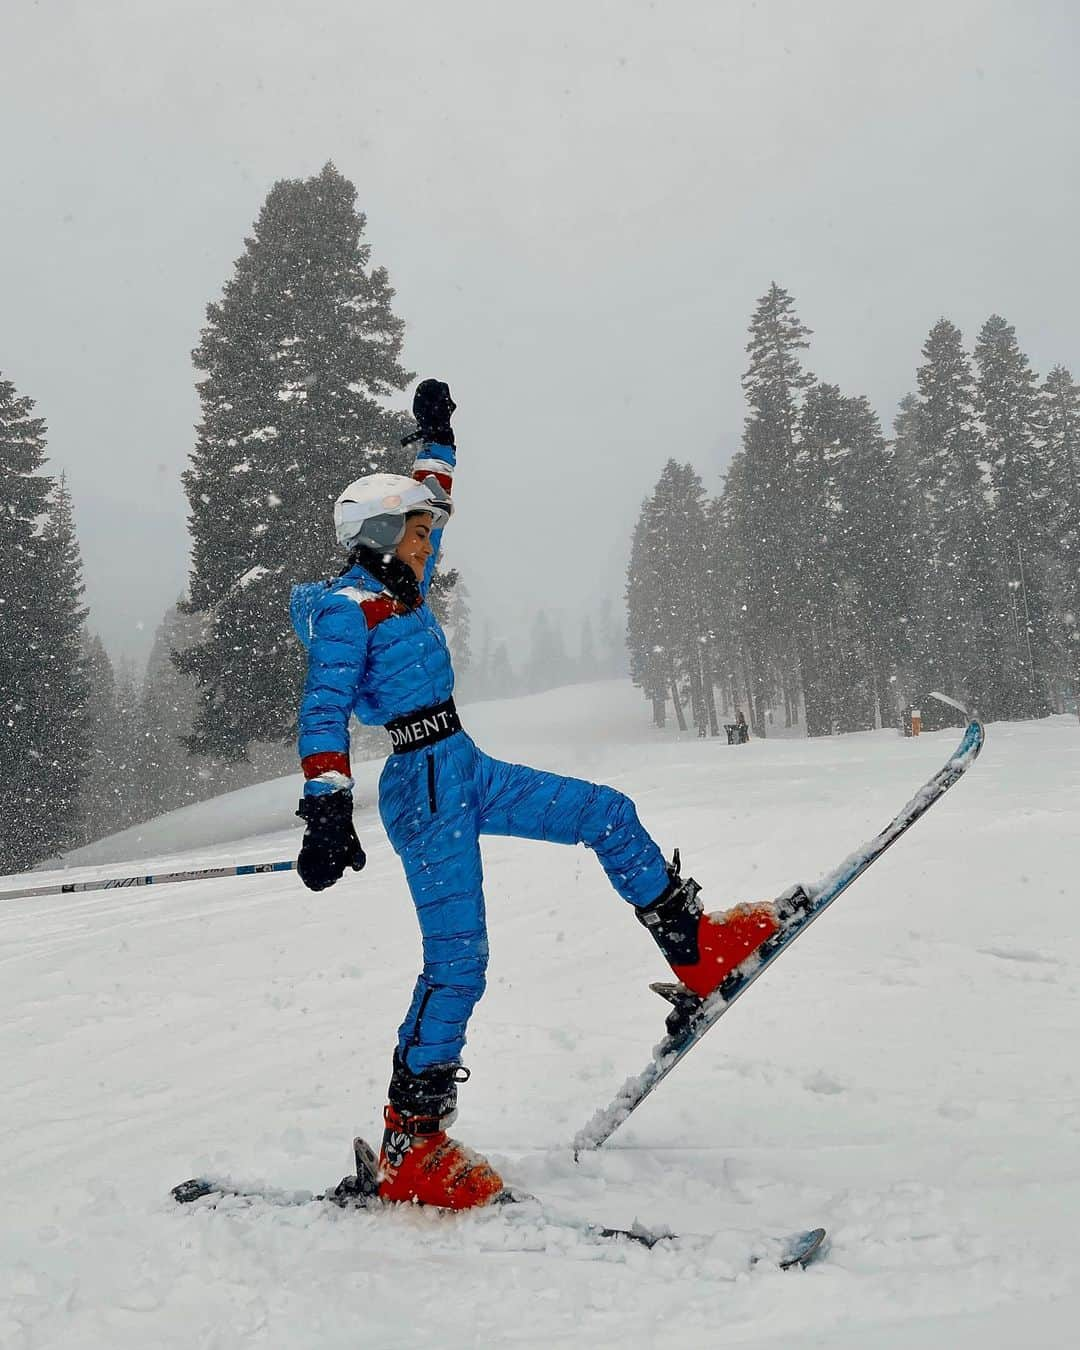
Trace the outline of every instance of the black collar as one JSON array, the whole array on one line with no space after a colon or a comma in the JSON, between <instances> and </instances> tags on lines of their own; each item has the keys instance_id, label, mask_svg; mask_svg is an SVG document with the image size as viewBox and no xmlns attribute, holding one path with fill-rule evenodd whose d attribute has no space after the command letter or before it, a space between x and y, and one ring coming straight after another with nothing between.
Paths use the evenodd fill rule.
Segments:
<instances>
[{"instance_id":1,"label":"black collar","mask_svg":"<svg viewBox=\"0 0 1080 1350\"><path fill-rule=\"evenodd\" d=\"M418 582L411 567L392 553L383 553L369 546L361 544L353 547L349 554L346 566L341 574L358 565L382 583L392 597L410 610L419 607L423 601Z\"/></svg>"}]
</instances>

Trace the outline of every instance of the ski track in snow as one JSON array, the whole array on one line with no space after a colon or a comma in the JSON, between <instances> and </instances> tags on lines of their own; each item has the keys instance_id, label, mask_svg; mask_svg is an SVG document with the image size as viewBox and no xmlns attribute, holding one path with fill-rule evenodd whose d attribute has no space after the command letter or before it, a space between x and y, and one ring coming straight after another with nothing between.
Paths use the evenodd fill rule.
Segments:
<instances>
[{"instance_id":1,"label":"ski track in snow","mask_svg":"<svg viewBox=\"0 0 1080 1350\"><path fill-rule=\"evenodd\" d=\"M556 1212L617 1226L640 1222L713 1237L678 1248L599 1247L533 1216L341 1213L321 1206L178 1210L167 1197L170 1185L203 1171L285 1188L320 1189L346 1171L354 1131L375 1140L392 1047L420 956L411 902L373 810L376 764L359 766L357 828L370 854L367 870L316 897L289 873L0 903L0 1060L4 1067L0 1145L0 1345L13 1350L231 1350L235 1347L681 1347L1056 1347L1074 1343L1080 1300L1074 1217L1080 1207L1080 937L1076 926L1078 729L1074 718L990 726L984 755L963 781L786 953L604 1149L572 1162L571 1136L643 1063L661 1033L665 1006L645 987L665 969L586 851L494 838L484 844L493 965L465 1055L475 1077L461 1092L460 1134ZM628 791L666 849L678 843L711 908L822 875L885 822L956 744L952 730L908 741L885 731L818 741L779 737L740 748L650 731L647 704L629 686L605 683L469 709L464 720L490 752L612 782ZM164 817L73 855L63 880L295 855L297 779L284 779ZM763 1237L821 1223L831 1231L828 1258L804 1272L748 1265Z\"/></svg>"}]
</instances>

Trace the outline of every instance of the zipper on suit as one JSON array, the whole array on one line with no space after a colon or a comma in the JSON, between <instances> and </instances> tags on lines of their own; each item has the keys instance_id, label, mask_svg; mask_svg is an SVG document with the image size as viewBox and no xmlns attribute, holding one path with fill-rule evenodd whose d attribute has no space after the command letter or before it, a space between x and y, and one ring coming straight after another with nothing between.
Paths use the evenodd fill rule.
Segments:
<instances>
[{"instance_id":1,"label":"zipper on suit","mask_svg":"<svg viewBox=\"0 0 1080 1350\"><path fill-rule=\"evenodd\" d=\"M429 752L427 756L427 783L429 806L432 815L437 814L437 804L435 778L435 767L433 754Z\"/></svg>"},{"instance_id":2,"label":"zipper on suit","mask_svg":"<svg viewBox=\"0 0 1080 1350\"><path fill-rule=\"evenodd\" d=\"M411 1036L409 1042L410 1047L419 1045L420 1041L420 1030L421 1022L434 989L430 985L425 991L419 1007Z\"/></svg>"}]
</instances>

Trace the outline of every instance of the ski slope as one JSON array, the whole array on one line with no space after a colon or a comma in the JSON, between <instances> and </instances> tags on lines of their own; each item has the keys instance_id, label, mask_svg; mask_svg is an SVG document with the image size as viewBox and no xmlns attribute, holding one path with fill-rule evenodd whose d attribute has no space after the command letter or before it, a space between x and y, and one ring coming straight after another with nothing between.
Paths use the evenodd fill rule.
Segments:
<instances>
[{"instance_id":1,"label":"ski slope","mask_svg":"<svg viewBox=\"0 0 1080 1350\"><path fill-rule=\"evenodd\" d=\"M569 1232L482 1214L454 1219L419 1211L389 1217L258 1206L241 1213L177 1210L167 1197L172 1183L207 1170L240 1181L319 1189L345 1172L354 1131L376 1140L394 1037L418 968L419 942L408 894L373 807L378 764L359 765L357 828L370 856L366 871L314 896L291 873L0 903L0 1344L9 1350L459 1347L827 1346L851 1350L1069 1346L1080 1323L1080 951L1077 721L990 725L985 752L966 778L774 967L608 1145L574 1165L568 1145L575 1131L647 1058L665 1009L646 986L666 969L587 851L493 838L484 844L492 959L488 992L473 1018L457 1133L558 1211L623 1227L635 1220L716 1237L691 1249L596 1249ZM793 880L818 876L883 824L956 744L954 731L905 740L887 731L815 741L780 737L740 747L653 731L637 690L609 682L464 710L465 724L489 752L610 782L628 791L665 849L678 844L710 907L771 894ZM296 855L298 776L176 812L81 851L63 873L34 873L28 884ZM749 1266L748 1255L763 1236L821 1223L831 1230L831 1254L804 1273Z\"/></svg>"}]
</instances>

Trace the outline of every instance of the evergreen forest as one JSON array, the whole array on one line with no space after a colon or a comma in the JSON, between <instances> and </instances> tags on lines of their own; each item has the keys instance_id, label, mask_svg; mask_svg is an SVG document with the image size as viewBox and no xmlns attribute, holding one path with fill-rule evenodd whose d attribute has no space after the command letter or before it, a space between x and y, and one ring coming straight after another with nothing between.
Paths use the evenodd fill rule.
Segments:
<instances>
[{"instance_id":1,"label":"evergreen forest","mask_svg":"<svg viewBox=\"0 0 1080 1350\"><path fill-rule=\"evenodd\" d=\"M747 408L743 436L717 497L709 499L694 465L670 458L635 524L627 583L627 636L632 677L651 704L654 723L664 726L670 708L679 728L714 735L741 711L756 735L800 725L810 737L902 724L914 707L926 726L943 725L958 715L928 697L936 690L963 702L987 720L1034 718L1076 707L1080 668L1080 388L1062 364L1039 378L1005 318L989 316L969 351L957 326L942 317L927 335L911 391L901 402L889 437L866 399L819 379L806 367L811 331L799 320L792 297L775 282L757 304L750 325L743 387Z\"/></svg>"},{"instance_id":2,"label":"evergreen forest","mask_svg":"<svg viewBox=\"0 0 1080 1350\"><path fill-rule=\"evenodd\" d=\"M1006 319L990 316L970 349L947 318L935 323L888 436L866 399L819 380L806 367L811 335L786 292L774 283L753 312L743 386L747 410L741 445L713 499L693 465L669 458L632 531L624 614L600 595L584 616L540 608L529 617L526 643L471 621L466 581L453 569L438 570L430 599L448 635L463 695L494 698L627 673L644 692L656 724L712 736L743 712L756 736L792 726L813 736L900 724L914 706L929 726L953 715L926 702L932 689L947 692L991 718L1034 718L1076 707L1080 654L1080 390L1064 365L1037 376ZM346 482L369 471L407 469L400 440L412 423L393 407L415 376L401 364L405 332L387 272L375 262L354 186L329 163L315 177L273 184L192 352L202 413L183 480L192 556L188 587L161 618L146 669L110 659L87 614L74 512L64 473L47 473L47 426L31 398L0 378L0 758L8 805L0 830L0 872L18 871L155 815L295 769L296 713L305 660L288 618L292 583L340 571L330 506ZM383 753L382 733L353 726L355 757Z\"/></svg>"}]
</instances>

